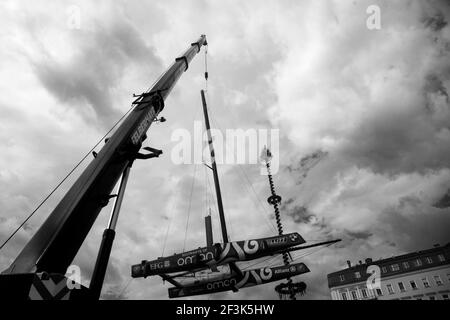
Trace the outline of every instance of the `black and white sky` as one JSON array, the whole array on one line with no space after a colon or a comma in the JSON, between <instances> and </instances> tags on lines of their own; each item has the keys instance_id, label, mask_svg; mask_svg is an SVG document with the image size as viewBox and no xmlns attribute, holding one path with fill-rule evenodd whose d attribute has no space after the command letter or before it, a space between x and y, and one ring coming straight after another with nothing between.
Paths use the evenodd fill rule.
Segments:
<instances>
[{"instance_id":1,"label":"black and white sky","mask_svg":"<svg viewBox=\"0 0 450 320\"><path fill-rule=\"evenodd\" d=\"M173 0L157 1L51 1L1 0L0 10L0 241L4 240L130 106L132 94L145 91L185 48L202 33L208 37L209 100L212 117L223 128L260 128L280 130L280 170L274 177L278 193L283 196L282 217L286 231L297 231L307 240L342 238L342 242L301 258L312 271L298 278L308 284L308 293L303 299L330 299L325 275L345 267L347 261L384 258L449 242L450 238L450 3L446 1L288 1L177 1ZM202 120L199 90L204 87L204 56L198 55L166 101L163 115L169 121L150 127L148 144L166 152L160 159L137 162L133 167L119 222L103 298L148 299L167 299L167 287L157 277L130 281L130 265L148 259L204 245L203 218L207 211L204 195L210 193L203 166L177 165L170 160L171 134L178 128L193 130L193 120ZM273 235L275 223L271 209L266 202L268 191L267 177L260 175L258 165L220 165L219 169L231 240ZM6 269L77 176L79 169L0 252L0 270ZM81 267L84 283L89 280L102 234L109 217L109 207L102 212L74 262ZM277 299L271 284L234 293L214 295L213 299ZM367 8L372 5L380 7L381 29L367 29ZM219 234L217 214L212 213L216 240ZM78 28L73 25L73 12L79 12Z\"/></svg>"}]
</instances>

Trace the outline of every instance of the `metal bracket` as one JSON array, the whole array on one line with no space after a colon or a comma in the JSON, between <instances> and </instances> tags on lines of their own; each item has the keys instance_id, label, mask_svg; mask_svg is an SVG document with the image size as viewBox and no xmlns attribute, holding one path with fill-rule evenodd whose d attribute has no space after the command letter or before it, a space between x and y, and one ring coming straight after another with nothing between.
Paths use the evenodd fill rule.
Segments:
<instances>
[{"instance_id":1,"label":"metal bracket","mask_svg":"<svg viewBox=\"0 0 450 320\"><path fill-rule=\"evenodd\" d=\"M200 42L198 42L191 43L191 46L197 46L198 48L198 54L201 50L201 47L199 43Z\"/></svg>"},{"instance_id":2,"label":"metal bracket","mask_svg":"<svg viewBox=\"0 0 450 320\"><path fill-rule=\"evenodd\" d=\"M207 164L205 162L204 165L213 171L213 168Z\"/></svg>"},{"instance_id":3,"label":"metal bracket","mask_svg":"<svg viewBox=\"0 0 450 320\"><path fill-rule=\"evenodd\" d=\"M154 104L161 104L158 108L157 112L159 112L163 110L165 106L164 103L164 99L161 93L164 91L168 90L168 88L164 89L162 89L154 91L146 92L143 93L138 95L134 94L132 96L138 98L131 104L139 106L143 104L150 103L154 106L156 105ZM143 99L147 97L154 97L154 99L144 101L141 99Z\"/></svg>"},{"instance_id":4,"label":"metal bracket","mask_svg":"<svg viewBox=\"0 0 450 320\"><path fill-rule=\"evenodd\" d=\"M162 150L156 149L149 147L144 147L143 149L149 152L148 154L138 153L137 154L135 158L138 159L144 160L152 158L159 157L163 152Z\"/></svg>"},{"instance_id":5,"label":"metal bracket","mask_svg":"<svg viewBox=\"0 0 450 320\"><path fill-rule=\"evenodd\" d=\"M234 262L230 262L229 265L231 270L233 271L241 277L243 277L243 273L240 269Z\"/></svg>"},{"instance_id":6,"label":"metal bracket","mask_svg":"<svg viewBox=\"0 0 450 320\"><path fill-rule=\"evenodd\" d=\"M189 67L187 58L184 56L180 57L179 57L174 60L177 61L177 62L181 60L184 61L185 65L185 72L188 68Z\"/></svg>"},{"instance_id":7,"label":"metal bracket","mask_svg":"<svg viewBox=\"0 0 450 320\"><path fill-rule=\"evenodd\" d=\"M164 280L162 281L167 281L176 287L182 289L183 287L183 285L179 283L179 282L175 280L171 277L165 274L160 274L160 277Z\"/></svg>"},{"instance_id":8,"label":"metal bracket","mask_svg":"<svg viewBox=\"0 0 450 320\"><path fill-rule=\"evenodd\" d=\"M117 194L112 194L114 195L105 195L101 197L100 198L100 205L103 207L107 206L109 202L110 199L117 197Z\"/></svg>"}]
</instances>

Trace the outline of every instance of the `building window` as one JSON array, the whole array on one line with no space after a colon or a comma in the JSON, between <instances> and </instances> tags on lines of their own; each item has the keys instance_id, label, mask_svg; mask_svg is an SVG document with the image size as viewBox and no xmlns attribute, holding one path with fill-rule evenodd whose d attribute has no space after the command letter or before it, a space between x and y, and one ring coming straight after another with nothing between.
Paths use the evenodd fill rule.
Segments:
<instances>
[{"instance_id":1,"label":"building window","mask_svg":"<svg viewBox=\"0 0 450 320\"><path fill-rule=\"evenodd\" d=\"M450 300L449 297L449 295L447 294L443 294L442 296L443 300Z\"/></svg>"},{"instance_id":2,"label":"building window","mask_svg":"<svg viewBox=\"0 0 450 320\"><path fill-rule=\"evenodd\" d=\"M394 264L392 265L391 266L391 270L394 271L398 271L400 269L398 264Z\"/></svg>"},{"instance_id":3,"label":"building window","mask_svg":"<svg viewBox=\"0 0 450 320\"><path fill-rule=\"evenodd\" d=\"M347 293L346 292L342 292L341 294L342 300L348 300Z\"/></svg>"},{"instance_id":4,"label":"building window","mask_svg":"<svg viewBox=\"0 0 450 320\"><path fill-rule=\"evenodd\" d=\"M436 300L435 296L431 296L430 295L429 300Z\"/></svg>"},{"instance_id":5,"label":"building window","mask_svg":"<svg viewBox=\"0 0 450 320\"><path fill-rule=\"evenodd\" d=\"M355 276L357 279L361 278L361 276L360 272L355 272Z\"/></svg>"},{"instance_id":6,"label":"building window","mask_svg":"<svg viewBox=\"0 0 450 320\"><path fill-rule=\"evenodd\" d=\"M361 289L361 290L363 298L367 298L368 297L367 292L368 291L364 288Z\"/></svg>"},{"instance_id":7,"label":"building window","mask_svg":"<svg viewBox=\"0 0 450 320\"><path fill-rule=\"evenodd\" d=\"M425 288L429 288L430 286L429 282L427 278L423 278L422 281L423 284Z\"/></svg>"},{"instance_id":8,"label":"building window","mask_svg":"<svg viewBox=\"0 0 450 320\"><path fill-rule=\"evenodd\" d=\"M351 291L351 293L353 300L358 300L356 291Z\"/></svg>"},{"instance_id":9,"label":"building window","mask_svg":"<svg viewBox=\"0 0 450 320\"><path fill-rule=\"evenodd\" d=\"M341 282L345 280L345 279L344 275L340 275L340 280Z\"/></svg>"},{"instance_id":10,"label":"building window","mask_svg":"<svg viewBox=\"0 0 450 320\"><path fill-rule=\"evenodd\" d=\"M431 257L427 257L426 260L427 263L430 264L433 262L433 261Z\"/></svg>"},{"instance_id":11,"label":"building window","mask_svg":"<svg viewBox=\"0 0 450 320\"><path fill-rule=\"evenodd\" d=\"M377 288L376 291L377 296L382 296L383 294L381 289L379 288Z\"/></svg>"},{"instance_id":12,"label":"building window","mask_svg":"<svg viewBox=\"0 0 450 320\"><path fill-rule=\"evenodd\" d=\"M400 283L399 281L398 286L401 292L405 292L406 291L403 283L401 281Z\"/></svg>"},{"instance_id":13,"label":"building window","mask_svg":"<svg viewBox=\"0 0 450 320\"><path fill-rule=\"evenodd\" d=\"M382 267L382 273L387 273L387 268L386 267Z\"/></svg>"},{"instance_id":14,"label":"building window","mask_svg":"<svg viewBox=\"0 0 450 320\"><path fill-rule=\"evenodd\" d=\"M450 283L450 274L447 274L447 278Z\"/></svg>"},{"instance_id":15,"label":"building window","mask_svg":"<svg viewBox=\"0 0 450 320\"><path fill-rule=\"evenodd\" d=\"M411 287L413 290L417 290L418 289L417 285L414 280L411 280L410 283Z\"/></svg>"},{"instance_id":16,"label":"building window","mask_svg":"<svg viewBox=\"0 0 450 320\"><path fill-rule=\"evenodd\" d=\"M437 285L439 286L443 285L443 283L439 275L435 276L434 275L434 279Z\"/></svg>"},{"instance_id":17,"label":"building window","mask_svg":"<svg viewBox=\"0 0 450 320\"><path fill-rule=\"evenodd\" d=\"M439 261L444 262L445 260L445 256L443 254L439 254L438 257Z\"/></svg>"},{"instance_id":18,"label":"building window","mask_svg":"<svg viewBox=\"0 0 450 320\"><path fill-rule=\"evenodd\" d=\"M403 266L406 270L407 269L410 267L408 262L403 262Z\"/></svg>"},{"instance_id":19,"label":"building window","mask_svg":"<svg viewBox=\"0 0 450 320\"><path fill-rule=\"evenodd\" d=\"M389 294L394 294L394 290L391 284L387 284L387 287Z\"/></svg>"},{"instance_id":20,"label":"building window","mask_svg":"<svg viewBox=\"0 0 450 320\"><path fill-rule=\"evenodd\" d=\"M415 265L418 267L422 265L422 261L420 259L416 259L415 261Z\"/></svg>"}]
</instances>

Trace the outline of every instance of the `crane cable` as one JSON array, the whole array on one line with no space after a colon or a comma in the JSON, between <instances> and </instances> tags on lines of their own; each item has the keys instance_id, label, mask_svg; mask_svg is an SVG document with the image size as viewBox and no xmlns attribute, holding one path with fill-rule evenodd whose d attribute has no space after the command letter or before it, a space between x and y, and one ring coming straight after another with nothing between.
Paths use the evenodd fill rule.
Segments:
<instances>
[{"instance_id":1,"label":"crane cable","mask_svg":"<svg viewBox=\"0 0 450 320\"><path fill-rule=\"evenodd\" d=\"M114 124L111 128L86 154L74 167L53 189L39 204L28 216L15 230L2 244L0 248L1 251L4 247L15 235L28 221L40 208L69 177L84 161L88 156L90 156L95 149L114 129L130 112L134 108L133 104L130 109Z\"/></svg>"},{"instance_id":2,"label":"crane cable","mask_svg":"<svg viewBox=\"0 0 450 320\"><path fill-rule=\"evenodd\" d=\"M183 246L183 253L185 250L186 242L187 238L187 234L189 225L191 209L192 202L192 198L195 184L197 168L197 164L194 165L194 171L191 186L189 202L188 207L188 212L185 229L184 243Z\"/></svg>"},{"instance_id":3,"label":"crane cable","mask_svg":"<svg viewBox=\"0 0 450 320\"><path fill-rule=\"evenodd\" d=\"M208 90L208 76L209 78L208 69L207 57L208 49L208 44L206 44L205 49L204 60L205 70L204 74L205 80L205 92L209 91Z\"/></svg>"}]
</instances>

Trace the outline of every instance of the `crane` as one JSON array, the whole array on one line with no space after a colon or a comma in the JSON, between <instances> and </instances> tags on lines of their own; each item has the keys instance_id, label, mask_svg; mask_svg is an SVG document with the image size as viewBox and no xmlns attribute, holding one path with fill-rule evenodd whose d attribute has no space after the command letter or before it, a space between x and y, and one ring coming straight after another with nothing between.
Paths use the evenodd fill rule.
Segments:
<instances>
[{"instance_id":1,"label":"crane","mask_svg":"<svg viewBox=\"0 0 450 320\"><path fill-rule=\"evenodd\" d=\"M45 221L25 246L9 267L0 274L1 295L5 295L9 298L29 299L38 296L51 299L63 298L78 299L99 299L115 234L116 225L130 170L134 161L154 158L162 154L161 150L143 146L149 126L157 120L157 116L165 107L164 102L183 72L187 70L191 61L207 42L205 35L201 35L197 41L193 42L183 54L175 59L174 63L165 71L157 82L146 92L135 96L134 108L111 136L105 140L105 144L99 152L94 154L94 158L70 188ZM89 288L83 287L79 290L52 292L42 289L47 281L60 282L64 280L67 269L72 262L102 209L108 204L111 199L115 201L108 226L105 230ZM114 187L119 183L117 195L112 194Z\"/></svg>"}]
</instances>

